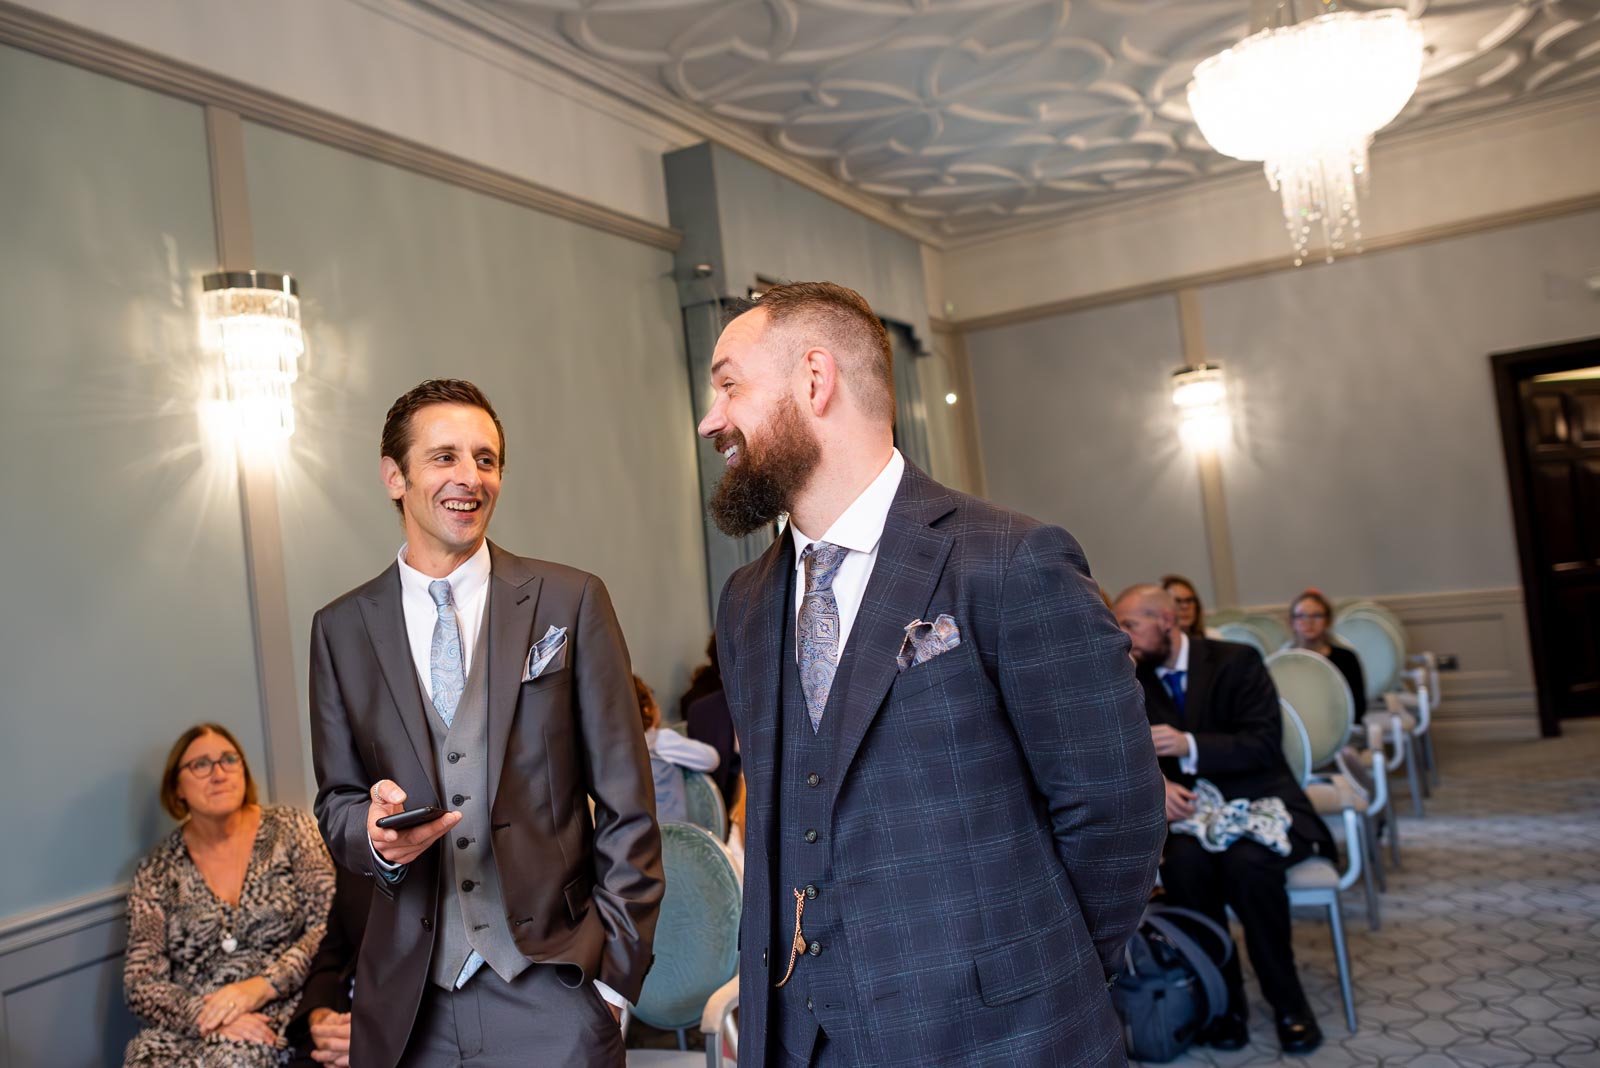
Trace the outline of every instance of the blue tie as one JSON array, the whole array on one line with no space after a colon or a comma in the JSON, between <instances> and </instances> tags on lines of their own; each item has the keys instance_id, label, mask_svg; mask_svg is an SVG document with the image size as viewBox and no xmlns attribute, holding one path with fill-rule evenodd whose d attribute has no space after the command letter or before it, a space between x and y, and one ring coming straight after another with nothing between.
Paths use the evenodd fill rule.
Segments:
<instances>
[{"instance_id":1,"label":"blue tie","mask_svg":"<svg viewBox=\"0 0 1600 1068\"><path fill-rule=\"evenodd\" d=\"M451 586L446 579L430 581L428 589L438 611L430 649L430 677L433 705L447 728L451 726L465 683L462 642L457 618L452 602Z\"/></svg>"},{"instance_id":2,"label":"blue tie","mask_svg":"<svg viewBox=\"0 0 1600 1068\"><path fill-rule=\"evenodd\" d=\"M842 546L818 542L808 546L803 555L806 572L805 591L798 617L797 650L800 679L807 709L814 731L818 731L840 658L840 614L832 583L849 550Z\"/></svg>"},{"instance_id":3,"label":"blue tie","mask_svg":"<svg viewBox=\"0 0 1600 1068\"><path fill-rule=\"evenodd\" d=\"M1163 676L1163 681L1172 698L1177 710L1180 721L1184 719L1185 711L1185 688L1184 683L1186 671L1170 671Z\"/></svg>"}]
</instances>

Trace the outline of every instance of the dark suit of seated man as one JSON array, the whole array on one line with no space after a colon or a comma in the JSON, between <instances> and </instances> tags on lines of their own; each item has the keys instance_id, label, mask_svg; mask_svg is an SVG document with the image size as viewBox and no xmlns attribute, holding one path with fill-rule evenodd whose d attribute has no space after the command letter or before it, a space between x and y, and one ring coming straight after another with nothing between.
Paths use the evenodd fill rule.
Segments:
<instances>
[{"instance_id":1,"label":"dark suit of seated man","mask_svg":"<svg viewBox=\"0 0 1600 1068\"><path fill-rule=\"evenodd\" d=\"M306 976L297 1010L284 1032L293 1059L287 1062L287 1068L315 1068L319 1065L349 1068L350 1020L357 956L365 931L372 890L370 880L335 863L336 886L325 934Z\"/></svg>"},{"instance_id":2,"label":"dark suit of seated man","mask_svg":"<svg viewBox=\"0 0 1600 1068\"><path fill-rule=\"evenodd\" d=\"M1226 926L1226 908L1231 906L1240 920L1253 967L1275 1015L1280 1044L1287 1053L1310 1052L1323 1038L1303 993L1294 965L1286 874L1290 867L1315 853L1335 857L1332 838L1292 774L1282 753L1281 713L1275 687L1257 651L1245 645L1185 635L1177 625L1172 597L1156 585L1125 590L1114 605L1117 618L1132 639L1154 743L1166 781L1168 821L1177 822L1193 814L1196 778L1209 780L1229 800L1280 797L1290 815L1290 853L1285 857L1256 842L1242 838L1220 853L1207 852L1191 834L1168 834L1160 873L1169 903L1196 910ZM1237 1049L1247 1042L1246 1006L1237 954L1224 969L1229 988L1228 1010L1199 1039L1218 1048Z\"/></svg>"}]
</instances>

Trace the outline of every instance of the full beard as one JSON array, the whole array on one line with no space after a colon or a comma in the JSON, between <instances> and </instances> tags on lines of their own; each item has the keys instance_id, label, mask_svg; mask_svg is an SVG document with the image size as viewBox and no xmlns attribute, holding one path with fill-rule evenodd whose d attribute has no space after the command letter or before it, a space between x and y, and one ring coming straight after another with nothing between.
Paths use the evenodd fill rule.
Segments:
<instances>
[{"instance_id":1,"label":"full beard","mask_svg":"<svg viewBox=\"0 0 1600 1068\"><path fill-rule=\"evenodd\" d=\"M759 451L752 450L738 430L718 437L715 443L719 452L731 444L738 445L738 461L726 470L708 503L708 511L719 530L731 537L743 537L773 523L786 510L811 477L821 459L821 446L814 432L803 423L797 402L791 397L775 412Z\"/></svg>"}]
</instances>

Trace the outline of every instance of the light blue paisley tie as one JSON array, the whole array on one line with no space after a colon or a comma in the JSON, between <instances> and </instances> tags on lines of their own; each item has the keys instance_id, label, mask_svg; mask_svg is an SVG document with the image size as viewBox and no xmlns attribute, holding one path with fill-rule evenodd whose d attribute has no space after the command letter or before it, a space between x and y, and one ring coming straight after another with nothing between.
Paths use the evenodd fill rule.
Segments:
<instances>
[{"instance_id":1,"label":"light blue paisley tie","mask_svg":"<svg viewBox=\"0 0 1600 1068\"><path fill-rule=\"evenodd\" d=\"M429 583L428 590L438 610L438 616L433 633L430 651L430 676L433 704L447 728L452 724L458 703L465 686L465 676L461 636L452 598L451 586L447 580L439 579Z\"/></svg>"},{"instance_id":2,"label":"light blue paisley tie","mask_svg":"<svg viewBox=\"0 0 1600 1068\"><path fill-rule=\"evenodd\" d=\"M845 547L819 542L808 546L803 555L806 571L806 585L797 623L797 655L801 683L807 709L814 731L818 731L837 668L841 650L839 609L832 585L840 566L850 551Z\"/></svg>"}]
</instances>

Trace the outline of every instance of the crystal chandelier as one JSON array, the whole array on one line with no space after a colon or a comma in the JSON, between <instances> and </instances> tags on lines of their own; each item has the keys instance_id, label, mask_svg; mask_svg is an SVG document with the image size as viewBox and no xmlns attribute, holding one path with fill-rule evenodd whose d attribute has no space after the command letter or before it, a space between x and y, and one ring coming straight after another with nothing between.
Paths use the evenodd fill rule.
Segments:
<instances>
[{"instance_id":1,"label":"crystal chandelier","mask_svg":"<svg viewBox=\"0 0 1600 1068\"><path fill-rule=\"evenodd\" d=\"M298 375L298 361L304 350L297 285L289 275L255 271L211 273L203 277L202 341L205 348L221 357L228 401L239 437L255 441L292 436L295 426L291 387Z\"/></svg>"},{"instance_id":2,"label":"crystal chandelier","mask_svg":"<svg viewBox=\"0 0 1600 1068\"><path fill-rule=\"evenodd\" d=\"M1218 152L1245 161L1263 161L1270 188L1279 193L1297 267L1305 260L1314 227L1319 227L1329 256L1360 239L1358 194L1365 191L1368 175L1368 150L1373 135L1397 116L1417 89L1423 55L1423 37L1419 24L1400 9L1387 9L1364 13L1337 11L1290 25L1264 29L1198 65L1187 91L1190 108L1201 133Z\"/></svg>"}]
</instances>

